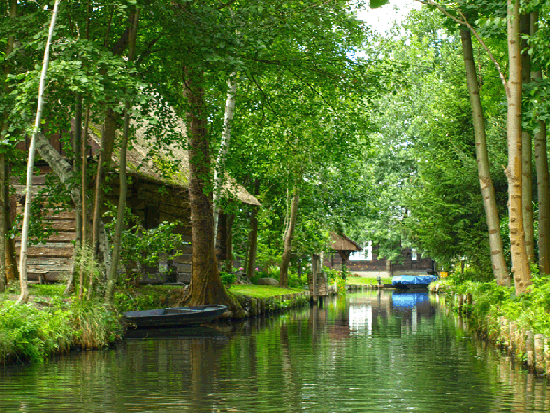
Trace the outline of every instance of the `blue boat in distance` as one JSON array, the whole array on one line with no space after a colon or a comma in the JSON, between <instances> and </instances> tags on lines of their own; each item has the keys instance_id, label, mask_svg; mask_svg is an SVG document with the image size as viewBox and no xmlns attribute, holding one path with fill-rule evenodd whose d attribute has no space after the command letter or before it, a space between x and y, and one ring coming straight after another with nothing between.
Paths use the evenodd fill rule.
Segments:
<instances>
[{"instance_id":1,"label":"blue boat in distance","mask_svg":"<svg viewBox=\"0 0 550 413\"><path fill-rule=\"evenodd\" d=\"M401 275L392 277L392 286L398 288L404 289L423 288L427 288L430 283L437 280L439 278L434 275Z\"/></svg>"}]
</instances>

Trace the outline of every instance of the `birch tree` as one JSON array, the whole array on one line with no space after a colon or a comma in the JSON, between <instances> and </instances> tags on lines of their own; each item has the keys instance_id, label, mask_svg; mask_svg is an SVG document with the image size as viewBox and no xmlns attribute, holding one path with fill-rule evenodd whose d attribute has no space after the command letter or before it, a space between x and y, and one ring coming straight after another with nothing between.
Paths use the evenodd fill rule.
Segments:
<instances>
[{"instance_id":1,"label":"birch tree","mask_svg":"<svg viewBox=\"0 0 550 413\"><path fill-rule=\"evenodd\" d=\"M507 16L507 34L509 69L509 78L505 85L507 100L507 130L508 164L506 170L508 181L509 202L508 200L511 250L515 289L517 294L523 294L531 283L531 276L525 240L523 221L522 186L522 130L521 126L522 116L522 100L521 53L520 24L519 0L507 0L508 9Z\"/></svg>"},{"instance_id":2,"label":"birch tree","mask_svg":"<svg viewBox=\"0 0 550 413\"><path fill-rule=\"evenodd\" d=\"M22 227L22 233L20 259L20 279L21 293L17 303L26 303L29 297L29 293L27 279L27 261L28 237L30 214L30 207L32 192L32 181L34 165L36 143L37 135L40 130L41 119L44 102L45 86L46 78L49 62L50 46L51 46L60 0L56 0L54 4L43 61L38 93L38 102L34 127L32 133L27 166L27 176L25 194L25 203Z\"/></svg>"},{"instance_id":3,"label":"birch tree","mask_svg":"<svg viewBox=\"0 0 550 413\"><path fill-rule=\"evenodd\" d=\"M487 150L485 120L480 98L480 92L478 84L470 30L464 27L460 29L462 44L462 48L471 107L475 136L476 157L477 161L479 179L484 205L489 237L490 252L494 277L499 285L510 285L510 278L508 274L500 233L500 223L496 201L494 187L490 172L490 165Z\"/></svg>"},{"instance_id":4,"label":"birch tree","mask_svg":"<svg viewBox=\"0 0 550 413\"><path fill-rule=\"evenodd\" d=\"M538 258L539 268L542 274L550 274L550 179L547 150L546 122L539 117L536 121L536 125L534 137L534 153L537 179L538 217ZM530 34L532 38L537 34L539 23L538 12L532 12L530 16ZM536 84L541 82L543 78L541 68L534 68L531 72L531 81ZM531 55L538 52L533 47Z\"/></svg>"}]
</instances>

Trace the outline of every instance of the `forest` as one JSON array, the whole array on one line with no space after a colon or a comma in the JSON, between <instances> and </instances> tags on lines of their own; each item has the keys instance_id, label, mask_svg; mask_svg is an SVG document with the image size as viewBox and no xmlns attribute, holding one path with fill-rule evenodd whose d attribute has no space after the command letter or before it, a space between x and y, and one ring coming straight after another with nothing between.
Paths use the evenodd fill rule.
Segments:
<instances>
[{"instance_id":1,"label":"forest","mask_svg":"<svg viewBox=\"0 0 550 413\"><path fill-rule=\"evenodd\" d=\"M395 259L404 245L434 259L442 270L454 272L461 280L494 281L520 295L529 290L533 274L550 274L550 191L546 136L549 3L544 1L514 2L426 0L385 34L359 20L356 11L387 2L307 1L139 1L5 1L0 4L1 109L0 190L0 292L13 280L20 280L20 302L28 301L27 247L44 243L52 232L45 229L47 203L75 211L74 266L66 288L81 297L99 294L112 304L116 286L131 281L128 270L137 261L158 267L159 254L190 247L192 259L192 274L186 304L231 303L222 279L238 261L250 279L260 272L274 276L287 288L306 266L311 254L329 250L329 232L343 233L361 244L372 240L389 260ZM186 219L159 222L152 228L144 224L129 201L128 188L147 167L154 169L160 203L173 182L185 186ZM45 164L55 178L46 180L47 192L32 192L33 171L38 175ZM15 185L27 185L19 199L25 208L14 214ZM216 258L223 220L225 263ZM136 166L131 154L140 149L142 157ZM62 151L52 146L52 135L58 136ZM242 202L244 192L257 202Z\"/></svg>"}]
</instances>

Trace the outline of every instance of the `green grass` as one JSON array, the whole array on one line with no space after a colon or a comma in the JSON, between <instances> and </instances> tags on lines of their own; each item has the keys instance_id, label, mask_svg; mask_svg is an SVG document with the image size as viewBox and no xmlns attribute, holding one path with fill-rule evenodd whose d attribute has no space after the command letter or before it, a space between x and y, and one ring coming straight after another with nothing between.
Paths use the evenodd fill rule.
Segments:
<instances>
[{"instance_id":1,"label":"green grass","mask_svg":"<svg viewBox=\"0 0 550 413\"><path fill-rule=\"evenodd\" d=\"M276 286L256 285L236 284L232 285L229 291L234 294L239 295L244 295L257 298L264 298L289 294L300 293L305 291L300 288L291 288L287 289Z\"/></svg>"},{"instance_id":2,"label":"green grass","mask_svg":"<svg viewBox=\"0 0 550 413\"><path fill-rule=\"evenodd\" d=\"M378 284L378 281L376 277L366 277L348 276L346 279L346 284L349 285L369 285ZM381 283L384 284L391 284L392 279L389 277L382 277L381 279Z\"/></svg>"},{"instance_id":3,"label":"green grass","mask_svg":"<svg viewBox=\"0 0 550 413\"><path fill-rule=\"evenodd\" d=\"M42 296L48 296L50 297L63 296L65 288L65 284L33 284L29 285L29 295Z\"/></svg>"}]
</instances>

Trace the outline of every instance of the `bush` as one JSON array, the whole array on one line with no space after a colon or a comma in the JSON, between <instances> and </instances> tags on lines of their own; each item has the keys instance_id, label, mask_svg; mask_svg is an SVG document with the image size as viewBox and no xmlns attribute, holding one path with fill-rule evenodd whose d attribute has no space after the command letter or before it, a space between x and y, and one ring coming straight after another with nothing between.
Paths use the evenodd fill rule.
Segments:
<instances>
[{"instance_id":1,"label":"bush","mask_svg":"<svg viewBox=\"0 0 550 413\"><path fill-rule=\"evenodd\" d=\"M226 288L230 288L233 283L235 282L237 277L236 274L222 271L221 273L220 271L220 277L222 282Z\"/></svg>"},{"instance_id":2,"label":"bush","mask_svg":"<svg viewBox=\"0 0 550 413\"><path fill-rule=\"evenodd\" d=\"M91 349L104 347L114 342L122 337L122 328L119 321L119 317L117 313L107 308L98 302L90 301L74 301L70 310L70 318L75 334L74 344L86 349Z\"/></svg>"},{"instance_id":3,"label":"bush","mask_svg":"<svg viewBox=\"0 0 550 413\"><path fill-rule=\"evenodd\" d=\"M519 327L533 330L535 333L550 334L550 277L534 274L532 278L533 284L527 293L520 296L514 295L514 289L497 285L495 281L483 283L477 282L468 282L461 284L452 285L452 293L461 294L472 293L474 303L471 309L467 309L477 321L484 322L488 316L493 321L502 316L516 323Z\"/></svg>"},{"instance_id":4,"label":"bush","mask_svg":"<svg viewBox=\"0 0 550 413\"><path fill-rule=\"evenodd\" d=\"M31 305L20 305L10 302L0 304L0 356L4 361L9 360L41 361L47 356L56 351L67 351L70 347L74 331L69 320L69 311L53 307L41 310Z\"/></svg>"}]
</instances>

